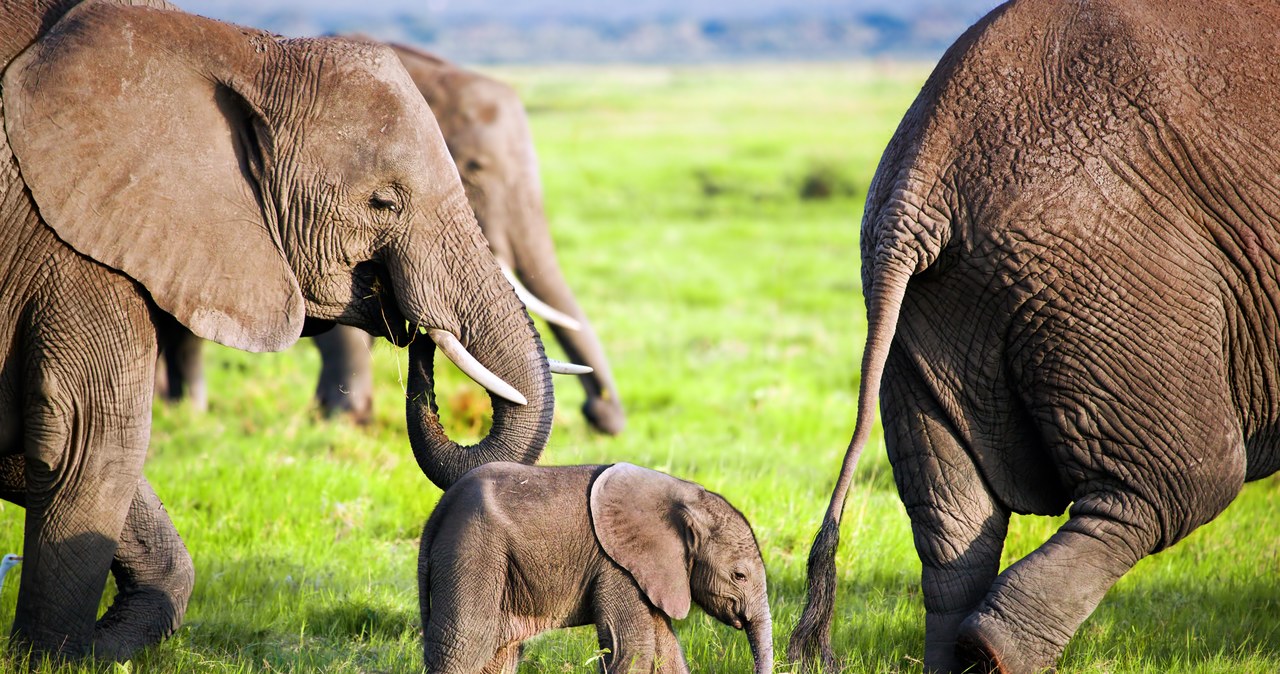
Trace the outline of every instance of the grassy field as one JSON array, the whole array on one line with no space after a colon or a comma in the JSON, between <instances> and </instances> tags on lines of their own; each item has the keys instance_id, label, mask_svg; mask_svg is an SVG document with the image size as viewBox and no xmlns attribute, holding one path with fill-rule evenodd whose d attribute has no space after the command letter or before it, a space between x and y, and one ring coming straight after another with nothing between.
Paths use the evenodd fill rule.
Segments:
<instances>
[{"instance_id":1,"label":"grassy field","mask_svg":"<svg viewBox=\"0 0 1280 674\"><path fill-rule=\"evenodd\" d=\"M695 68L548 68L497 72L518 85L530 108L560 260L612 358L631 424L621 438L593 436L578 413L583 393L570 378L558 380L556 425L544 464L631 461L695 480L725 495L753 521L769 567L779 659L803 604L805 559L852 427L864 322L858 270L857 233L863 199L880 152L928 70L922 66L850 65ZM318 418L310 401L319 359L314 347L304 343L284 354L258 355L211 349L209 413L157 406L147 473L195 557L198 581L183 630L116 672L417 672L421 667L415 574L418 534L440 493L418 472L403 432L403 354L383 344L375 348L379 389L375 423L367 430ZM1119 583L1067 648L1065 672L1280 672L1280 480L1252 484L1226 514L1170 551L1146 560ZM859 469L841 543L835 645L850 672L920 672L924 613L910 532L878 436ZM694 672L749 672L750 655L742 635L695 612L677 627ZM590 672L596 652L593 631L579 628L532 640L521 672ZM438 385L447 420L458 433L478 434L485 424L482 392L453 370ZM1005 564L1032 550L1053 531L1056 520L1019 517L1012 526ZM0 553L21 548L22 510L0 508ZM0 592L0 620L10 620L16 597L16 575ZM0 655L0 672L22 667L10 656Z\"/></svg>"}]
</instances>

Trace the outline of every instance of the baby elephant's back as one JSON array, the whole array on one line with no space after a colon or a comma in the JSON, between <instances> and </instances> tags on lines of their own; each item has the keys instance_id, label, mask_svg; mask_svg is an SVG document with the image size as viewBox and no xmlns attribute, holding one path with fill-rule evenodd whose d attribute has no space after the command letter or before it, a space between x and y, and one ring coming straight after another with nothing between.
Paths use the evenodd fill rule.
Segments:
<instances>
[{"instance_id":1,"label":"baby elephant's back","mask_svg":"<svg viewBox=\"0 0 1280 674\"><path fill-rule=\"evenodd\" d=\"M431 519L438 536L481 535L488 545L498 544L543 558L569 552L565 548L594 543L589 516L588 500L592 481L605 466L534 466L505 462L492 462L470 471L444 494Z\"/></svg>"}]
</instances>

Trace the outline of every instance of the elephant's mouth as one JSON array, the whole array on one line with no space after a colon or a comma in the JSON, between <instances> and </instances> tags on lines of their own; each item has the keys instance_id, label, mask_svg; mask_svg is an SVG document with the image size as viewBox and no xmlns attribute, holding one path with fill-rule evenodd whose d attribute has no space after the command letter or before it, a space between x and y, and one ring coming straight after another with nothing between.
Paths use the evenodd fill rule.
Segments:
<instances>
[{"instance_id":1,"label":"elephant's mouth","mask_svg":"<svg viewBox=\"0 0 1280 674\"><path fill-rule=\"evenodd\" d=\"M406 347L410 343L412 335L407 320L399 309L389 272L385 266L376 262L365 262L356 266L354 273L355 285L362 290L358 295L364 299L362 313L367 324L366 331L375 336L383 337L399 347Z\"/></svg>"}]
</instances>

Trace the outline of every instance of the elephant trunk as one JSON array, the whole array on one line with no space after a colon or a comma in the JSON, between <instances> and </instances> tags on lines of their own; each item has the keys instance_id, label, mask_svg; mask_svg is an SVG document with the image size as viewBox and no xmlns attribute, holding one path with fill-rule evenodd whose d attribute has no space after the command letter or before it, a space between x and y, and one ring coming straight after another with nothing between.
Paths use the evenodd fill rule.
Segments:
<instances>
[{"instance_id":1,"label":"elephant trunk","mask_svg":"<svg viewBox=\"0 0 1280 674\"><path fill-rule=\"evenodd\" d=\"M457 230L475 233L445 244L418 236L406 258L423 261L423 269L465 264L471 272L456 270L447 277L470 279L468 287L449 290L454 304L452 315L440 315L440 300L429 305L423 295L396 296L409 322L436 335L443 332L457 339L452 343L519 394L507 398L524 399L525 405L490 393L493 409L493 424L487 436L474 446L462 446L448 437L441 423L435 398L433 365L436 343L415 331L410 342L406 408L407 428L412 450L421 469L433 483L444 490L471 469L492 461L536 463L550 435L554 403L550 372L540 339L532 322L474 225ZM470 217L469 207L465 212L451 217ZM441 250L446 251L445 260L439 259ZM419 294L427 289L414 286ZM446 353L457 363L456 354Z\"/></svg>"},{"instance_id":2,"label":"elephant trunk","mask_svg":"<svg viewBox=\"0 0 1280 674\"><path fill-rule=\"evenodd\" d=\"M623 431L626 421L615 382L603 347L565 279L557 261L550 234L541 205L540 194L523 195L510 218L523 220L526 224L507 228L512 232L504 243L509 246L515 273L526 288L538 299L575 320L579 325L578 330L552 322L550 328L571 362L590 366L594 372L578 376L586 395L583 411L591 426L601 432L616 436ZM536 184L529 188L536 191Z\"/></svg>"},{"instance_id":3,"label":"elephant trunk","mask_svg":"<svg viewBox=\"0 0 1280 674\"><path fill-rule=\"evenodd\" d=\"M770 674L773 670L773 650L772 623L770 614L767 608L761 614L750 620L745 627L748 640L755 664L754 674Z\"/></svg>"}]
</instances>

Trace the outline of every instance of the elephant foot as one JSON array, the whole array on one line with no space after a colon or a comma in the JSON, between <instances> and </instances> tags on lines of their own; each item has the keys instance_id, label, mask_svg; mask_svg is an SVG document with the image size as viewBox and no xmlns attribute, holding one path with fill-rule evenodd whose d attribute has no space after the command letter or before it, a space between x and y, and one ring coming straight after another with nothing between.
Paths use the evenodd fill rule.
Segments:
<instances>
[{"instance_id":1,"label":"elephant foot","mask_svg":"<svg viewBox=\"0 0 1280 674\"><path fill-rule=\"evenodd\" d=\"M1044 639L1023 633L992 613L981 611L972 615L962 623L956 642L956 655L960 671L987 674L1036 674L1056 671L1055 662L1062 649Z\"/></svg>"},{"instance_id":2,"label":"elephant foot","mask_svg":"<svg viewBox=\"0 0 1280 674\"><path fill-rule=\"evenodd\" d=\"M127 660L138 650L156 644L174 633L181 625L195 581L194 563L155 493L144 479L138 489L118 545L111 569L118 590L112 604L93 628L93 657L102 660Z\"/></svg>"},{"instance_id":3,"label":"elephant foot","mask_svg":"<svg viewBox=\"0 0 1280 674\"><path fill-rule=\"evenodd\" d=\"M138 650L158 643L170 636L181 626L190 589L133 588L118 593L112 605L95 626L93 641L93 654L96 659L106 661L124 661L130 659Z\"/></svg>"},{"instance_id":4,"label":"elephant foot","mask_svg":"<svg viewBox=\"0 0 1280 674\"><path fill-rule=\"evenodd\" d=\"M619 435L624 429L626 424L625 414L620 404L616 399L594 398L588 398L582 407L583 414L593 429L601 433L613 436Z\"/></svg>"}]
</instances>

